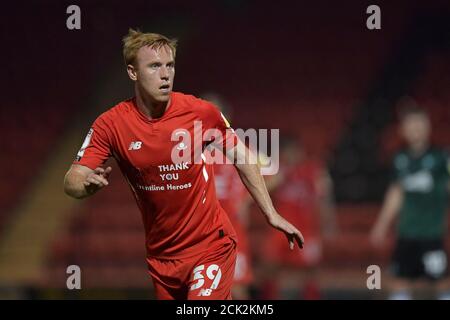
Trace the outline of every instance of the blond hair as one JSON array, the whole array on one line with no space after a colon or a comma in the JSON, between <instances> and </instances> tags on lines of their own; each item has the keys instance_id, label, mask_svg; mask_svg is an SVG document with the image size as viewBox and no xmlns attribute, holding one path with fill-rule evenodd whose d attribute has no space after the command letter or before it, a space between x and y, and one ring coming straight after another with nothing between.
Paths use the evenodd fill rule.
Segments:
<instances>
[{"instance_id":1,"label":"blond hair","mask_svg":"<svg viewBox=\"0 0 450 320\"><path fill-rule=\"evenodd\" d=\"M152 48L157 49L166 46L170 48L175 59L177 42L175 39L170 39L160 34L152 33L143 33L139 30L134 30L130 28L127 35L123 39L123 54L126 65L130 64L134 65L138 50L143 47L148 46Z\"/></svg>"}]
</instances>

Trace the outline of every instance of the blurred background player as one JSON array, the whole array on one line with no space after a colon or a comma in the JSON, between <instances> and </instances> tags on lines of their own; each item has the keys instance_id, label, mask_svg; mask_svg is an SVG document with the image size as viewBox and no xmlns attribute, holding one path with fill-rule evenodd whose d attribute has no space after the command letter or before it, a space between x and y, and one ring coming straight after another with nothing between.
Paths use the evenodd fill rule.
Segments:
<instances>
[{"instance_id":1,"label":"blurred background player","mask_svg":"<svg viewBox=\"0 0 450 320\"><path fill-rule=\"evenodd\" d=\"M220 164L215 163L214 166L214 175L217 197L222 207L228 215L237 235L238 240L237 247L237 253L233 286L232 291L233 298L239 300L250 299L250 286L254 278L252 270L252 256L251 249L247 233L250 206L253 202L250 195L243 184L238 173L234 170L232 165ZM219 108L226 118L232 121L233 117L233 110L229 104L219 95L215 93L204 93L202 98L212 103ZM267 188L269 192L273 189L275 182L274 176L264 176ZM265 156L260 153L257 155L261 161Z\"/></svg>"},{"instance_id":2,"label":"blurred background player","mask_svg":"<svg viewBox=\"0 0 450 320\"><path fill-rule=\"evenodd\" d=\"M392 261L391 272L393 276L389 283L390 291L389 299L412 299L412 289L428 286L438 290L438 298L443 299L450 299L448 281L445 277L447 272L447 257L444 247L444 243L447 225L446 214L449 183L449 169L448 156L441 148L433 147L430 143L431 124L428 114L423 110L411 104L400 112L400 130L407 146L395 155L393 163L393 176L392 181L386 193L383 206L371 233L371 241L374 246L380 248L385 244L389 229L394 220L398 217L396 232L396 243Z\"/></svg>"},{"instance_id":3,"label":"blurred background player","mask_svg":"<svg viewBox=\"0 0 450 320\"><path fill-rule=\"evenodd\" d=\"M317 273L322 255L322 236L331 237L336 234L335 214L332 193L332 182L326 169L321 162L312 158L308 158L298 139L287 135L281 138L280 145L280 170L276 189L273 194L274 201L285 212L288 217L303 227L303 233L309 244L301 254L291 254L282 247L283 239L271 231L266 239L265 248L266 262L272 271L268 273L276 272L276 276L271 275L263 297L267 298L298 299L320 299Z\"/></svg>"},{"instance_id":4,"label":"blurred background player","mask_svg":"<svg viewBox=\"0 0 450 320\"><path fill-rule=\"evenodd\" d=\"M246 233L247 221L246 213L250 202L249 195L242 183L239 176L231 165L223 164L214 164L214 170L216 191L217 197L222 207L228 215L233 226L236 232L238 241L237 246L237 252L232 294L235 299L241 300L250 298L249 291L249 286L253 279L250 249Z\"/></svg>"}]
</instances>

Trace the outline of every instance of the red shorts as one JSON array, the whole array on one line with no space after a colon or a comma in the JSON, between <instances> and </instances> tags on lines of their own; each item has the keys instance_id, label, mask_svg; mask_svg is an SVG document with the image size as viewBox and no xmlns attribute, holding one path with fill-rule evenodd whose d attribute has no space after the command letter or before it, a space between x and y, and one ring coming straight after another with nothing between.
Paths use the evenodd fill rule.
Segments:
<instances>
[{"instance_id":1,"label":"red shorts","mask_svg":"<svg viewBox=\"0 0 450 320\"><path fill-rule=\"evenodd\" d=\"M164 300L194 300L198 299L213 300L230 300L236 260L236 242L227 236L213 244L207 252L192 257L179 259L169 259L147 258L148 268L154 284L157 299Z\"/></svg>"}]
</instances>

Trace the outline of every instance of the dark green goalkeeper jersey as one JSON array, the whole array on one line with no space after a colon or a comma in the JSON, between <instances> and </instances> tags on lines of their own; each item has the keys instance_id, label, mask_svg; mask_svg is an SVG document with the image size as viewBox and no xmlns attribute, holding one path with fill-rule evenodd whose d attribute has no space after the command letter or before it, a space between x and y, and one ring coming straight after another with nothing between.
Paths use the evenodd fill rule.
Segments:
<instances>
[{"instance_id":1,"label":"dark green goalkeeper jersey","mask_svg":"<svg viewBox=\"0 0 450 320\"><path fill-rule=\"evenodd\" d=\"M400 184L404 191L404 199L399 217L398 232L399 237L403 238L422 239L437 239L443 237L447 228L447 222L446 217L448 194L449 169L449 163L447 155L445 151L435 148L429 148L426 152L419 156L414 157L408 150L401 151L394 157L394 180Z\"/></svg>"}]
</instances>

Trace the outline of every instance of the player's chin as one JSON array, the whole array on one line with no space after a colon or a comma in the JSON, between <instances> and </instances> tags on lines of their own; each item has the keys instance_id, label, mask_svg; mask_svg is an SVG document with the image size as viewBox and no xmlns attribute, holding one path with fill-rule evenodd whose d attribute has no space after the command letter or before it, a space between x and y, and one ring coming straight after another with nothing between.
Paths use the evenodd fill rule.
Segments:
<instances>
[{"instance_id":1,"label":"player's chin","mask_svg":"<svg viewBox=\"0 0 450 320\"><path fill-rule=\"evenodd\" d=\"M157 100L159 102L168 102L169 100L171 91L167 91L165 92L160 92L156 95L155 100Z\"/></svg>"}]
</instances>

